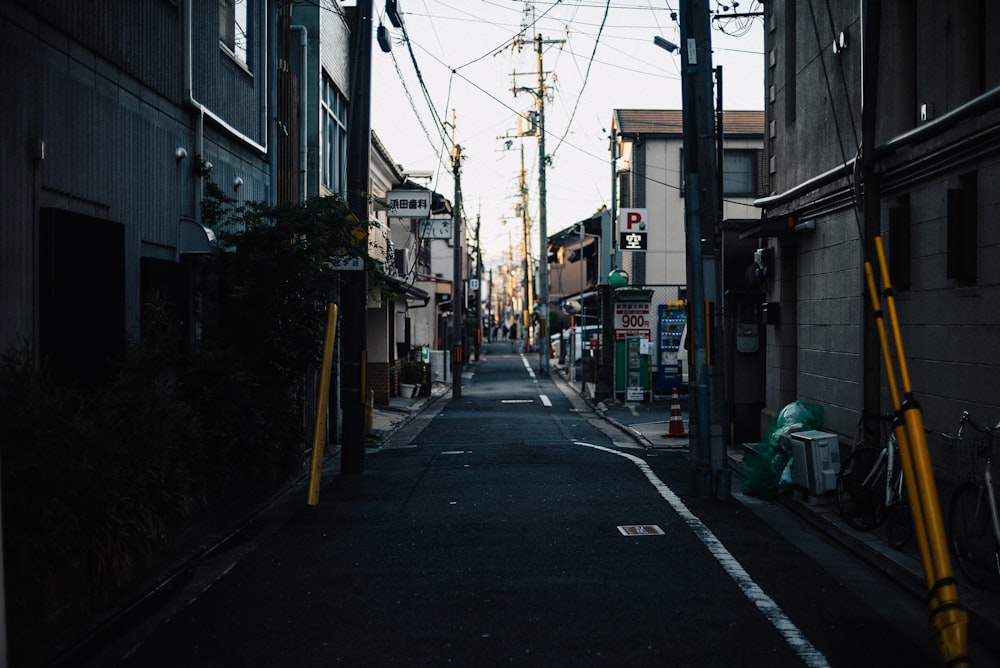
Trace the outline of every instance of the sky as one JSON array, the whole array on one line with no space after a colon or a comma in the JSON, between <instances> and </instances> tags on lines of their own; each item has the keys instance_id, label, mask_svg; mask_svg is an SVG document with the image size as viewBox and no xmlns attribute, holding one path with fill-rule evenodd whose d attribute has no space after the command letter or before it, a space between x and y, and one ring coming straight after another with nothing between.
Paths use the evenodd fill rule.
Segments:
<instances>
[{"instance_id":1,"label":"sky","mask_svg":"<svg viewBox=\"0 0 1000 668\"><path fill-rule=\"evenodd\" d=\"M538 256L539 182L537 138L517 136L517 116L535 106L535 93L514 88L538 89L536 35L542 36L546 94L546 217L549 236L611 204L611 173L609 139L613 109L681 109L680 56L653 45L654 35L680 44L679 0L396 0L406 30L392 27L381 0L374 0L375 25L384 24L393 47L388 54L373 44L372 81L372 127L396 163L406 172L432 174L428 186L454 201L451 142L462 146L461 181L466 224L474 230L478 215L485 267L500 267L512 247L516 258L520 258L521 220L517 210L522 146L529 198L533 258ZM760 110L764 108L763 20L756 18L713 21L713 66L722 66L725 110ZM735 8L741 13L762 11L760 1L744 0ZM733 2L706 1L710 10L731 14Z\"/></svg>"}]
</instances>

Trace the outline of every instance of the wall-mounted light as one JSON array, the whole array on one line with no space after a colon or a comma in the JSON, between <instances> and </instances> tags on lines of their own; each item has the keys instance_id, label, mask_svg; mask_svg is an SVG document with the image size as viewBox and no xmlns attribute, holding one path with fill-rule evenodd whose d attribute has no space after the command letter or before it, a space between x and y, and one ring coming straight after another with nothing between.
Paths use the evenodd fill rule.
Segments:
<instances>
[{"instance_id":1,"label":"wall-mounted light","mask_svg":"<svg viewBox=\"0 0 1000 668\"><path fill-rule=\"evenodd\" d=\"M847 36L845 32L840 32L835 39L833 45L833 50L834 54L839 54L847 49L848 43Z\"/></svg>"},{"instance_id":2,"label":"wall-mounted light","mask_svg":"<svg viewBox=\"0 0 1000 668\"><path fill-rule=\"evenodd\" d=\"M179 162L187 158L188 154L185 148L181 147L177 147L174 154L177 162Z\"/></svg>"},{"instance_id":3,"label":"wall-mounted light","mask_svg":"<svg viewBox=\"0 0 1000 668\"><path fill-rule=\"evenodd\" d=\"M238 191L238 189L242 186L244 182L242 178L237 176L234 180L233 185L234 191Z\"/></svg>"},{"instance_id":4,"label":"wall-mounted light","mask_svg":"<svg viewBox=\"0 0 1000 668\"><path fill-rule=\"evenodd\" d=\"M804 232L811 231L815 230L816 226L816 222L813 218L796 224L793 228L795 232Z\"/></svg>"}]
</instances>

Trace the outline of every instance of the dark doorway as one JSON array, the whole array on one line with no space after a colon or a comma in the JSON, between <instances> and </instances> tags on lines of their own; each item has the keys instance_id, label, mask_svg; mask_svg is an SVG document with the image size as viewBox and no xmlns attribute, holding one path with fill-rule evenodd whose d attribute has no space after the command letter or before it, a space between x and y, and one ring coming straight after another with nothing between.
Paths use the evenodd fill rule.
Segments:
<instances>
[{"instance_id":1,"label":"dark doorway","mask_svg":"<svg viewBox=\"0 0 1000 668\"><path fill-rule=\"evenodd\" d=\"M123 350L125 343L125 226L114 222L56 209L42 209L40 213L41 227L40 286L40 322L39 351L57 381L91 385L107 378L113 362Z\"/></svg>"}]
</instances>

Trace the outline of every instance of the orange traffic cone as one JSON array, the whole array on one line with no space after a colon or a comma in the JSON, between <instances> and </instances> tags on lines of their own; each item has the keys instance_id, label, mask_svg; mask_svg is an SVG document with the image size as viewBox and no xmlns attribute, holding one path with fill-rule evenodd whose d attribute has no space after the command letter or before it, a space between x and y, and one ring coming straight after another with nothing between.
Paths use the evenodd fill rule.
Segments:
<instances>
[{"instance_id":1,"label":"orange traffic cone","mask_svg":"<svg viewBox=\"0 0 1000 668\"><path fill-rule=\"evenodd\" d=\"M668 438L687 437L688 435L686 431L682 415L677 388L675 387L672 394L671 406L668 433L662 436Z\"/></svg>"}]
</instances>

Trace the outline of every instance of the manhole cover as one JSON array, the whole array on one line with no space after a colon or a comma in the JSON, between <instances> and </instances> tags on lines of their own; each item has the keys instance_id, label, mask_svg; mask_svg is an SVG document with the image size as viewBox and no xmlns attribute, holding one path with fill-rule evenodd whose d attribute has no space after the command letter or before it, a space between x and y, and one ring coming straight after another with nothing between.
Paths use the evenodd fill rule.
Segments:
<instances>
[{"instance_id":1,"label":"manhole cover","mask_svg":"<svg viewBox=\"0 0 1000 668\"><path fill-rule=\"evenodd\" d=\"M663 535L664 533L662 529L655 525L625 525L617 527L621 534L625 536Z\"/></svg>"}]
</instances>

